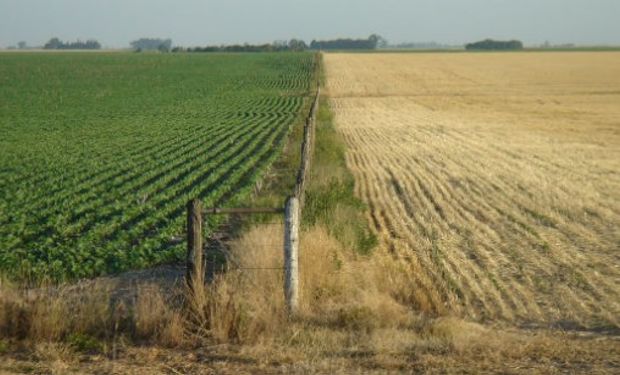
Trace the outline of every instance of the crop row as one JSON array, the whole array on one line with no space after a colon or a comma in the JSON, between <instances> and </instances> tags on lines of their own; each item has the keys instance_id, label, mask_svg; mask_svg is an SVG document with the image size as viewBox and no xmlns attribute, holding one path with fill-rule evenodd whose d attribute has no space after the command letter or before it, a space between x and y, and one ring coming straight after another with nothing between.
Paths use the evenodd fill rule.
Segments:
<instances>
[{"instance_id":1,"label":"crop row","mask_svg":"<svg viewBox=\"0 0 620 375\"><path fill-rule=\"evenodd\" d=\"M280 54L189 56L143 55L60 55L38 56L23 54L8 57L0 63L0 71L6 73L0 80L10 86L0 89L0 128L6 136L0 142L0 272L15 277L33 279L48 277L58 280L111 273L173 261L183 257L183 244L177 240L183 236L184 205L190 198L198 197L212 205L224 205L242 198L276 157L307 96L313 63L311 54Z\"/></svg>"}]
</instances>

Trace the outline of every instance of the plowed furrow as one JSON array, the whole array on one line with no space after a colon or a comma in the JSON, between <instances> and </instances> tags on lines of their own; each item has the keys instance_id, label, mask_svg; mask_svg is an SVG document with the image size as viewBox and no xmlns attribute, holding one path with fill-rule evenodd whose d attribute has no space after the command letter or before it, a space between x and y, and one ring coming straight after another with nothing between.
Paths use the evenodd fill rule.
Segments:
<instances>
[{"instance_id":1,"label":"plowed furrow","mask_svg":"<svg viewBox=\"0 0 620 375\"><path fill-rule=\"evenodd\" d=\"M478 320L494 319L551 324L572 324L585 327L618 326L620 291L620 171L620 133L613 119L616 111L606 97L587 96L588 86L616 90L620 87L620 54L593 54L588 58L607 62L602 71L589 71L583 56L551 54L533 56L435 55L361 55L329 54L325 56L328 80L327 89L336 124L348 147L347 162L356 179L356 194L369 205L368 219L379 238L381 252L407 264L411 281L411 303L418 308L439 313L451 311Z\"/></svg>"}]
</instances>

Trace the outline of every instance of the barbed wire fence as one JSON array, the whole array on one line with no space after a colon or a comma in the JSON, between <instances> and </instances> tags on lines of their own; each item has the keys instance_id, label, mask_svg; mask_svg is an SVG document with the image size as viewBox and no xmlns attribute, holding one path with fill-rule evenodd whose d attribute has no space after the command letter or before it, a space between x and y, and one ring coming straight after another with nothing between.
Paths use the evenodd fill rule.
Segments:
<instances>
[{"instance_id":1,"label":"barbed wire fence","mask_svg":"<svg viewBox=\"0 0 620 375\"><path fill-rule=\"evenodd\" d=\"M186 282L189 287L212 282L217 272L244 271L279 271L284 273L283 287L288 312L292 315L297 313L299 302L299 249L301 216L305 202L306 188L313 157L316 120L320 97L319 66L320 62L318 54L315 61L316 90L304 125L300 164L296 172L296 182L292 195L287 198L284 207L204 208L200 199L194 199L187 203L187 261ZM261 243L253 242L251 246L262 251L284 251L284 261L282 267L254 267L240 264L228 251L232 239L230 235L236 222L232 218L248 215L268 215L277 219L258 222L254 225L284 227L280 240L272 240ZM203 236L204 223L206 215L229 215L229 219L213 233L205 243ZM284 221L277 220L283 215ZM272 171L278 173L283 171Z\"/></svg>"}]
</instances>

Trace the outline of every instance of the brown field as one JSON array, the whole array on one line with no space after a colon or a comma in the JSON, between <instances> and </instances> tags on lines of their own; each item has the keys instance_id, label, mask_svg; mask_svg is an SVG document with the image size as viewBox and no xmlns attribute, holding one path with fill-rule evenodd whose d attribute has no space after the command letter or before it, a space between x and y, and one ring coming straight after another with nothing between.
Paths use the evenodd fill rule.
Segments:
<instances>
[{"instance_id":1,"label":"brown field","mask_svg":"<svg viewBox=\"0 0 620 375\"><path fill-rule=\"evenodd\" d=\"M337 126L349 146L348 163L356 178L356 192L370 207L369 218L380 239L380 253L398 258L410 274L412 296L408 296L417 309L441 314L448 313L479 321L500 320L522 325L617 331L620 326L620 53L549 53L485 54L326 54L327 87Z\"/></svg>"}]
</instances>

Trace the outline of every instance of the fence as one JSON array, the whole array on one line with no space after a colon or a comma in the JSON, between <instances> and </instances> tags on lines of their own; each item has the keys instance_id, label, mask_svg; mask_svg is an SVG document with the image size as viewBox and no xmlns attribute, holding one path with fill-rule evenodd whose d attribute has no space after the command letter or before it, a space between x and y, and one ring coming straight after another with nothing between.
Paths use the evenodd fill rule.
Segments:
<instances>
[{"instance_id":1,"label":"fence","mask_svg":"<svg viewBox=\"0 0 620 375\"><path fill-rule=\"evenodd\" d=\"M311 105L309 113L305 120L301 150L301 158L300 165L297 171L296 182L292 197L288 197L284 207L270 208L204 208L201 201L197 199L188 202L187 209L187 267L186 280L189 287L213 280L215 272L215 255L209 252L214 251L207 248L206 254L203 239L203 226L205 215L235 214L240 215L265 214L284 215L284 291L288 312L293 315L297 312L299 300L299 280L298 265L300 220L305 201L306 185L311 165L314 148L314 139L315 127L320 95L320 86L317 82L317 89Z\"/></svg>"}]
</instances>

